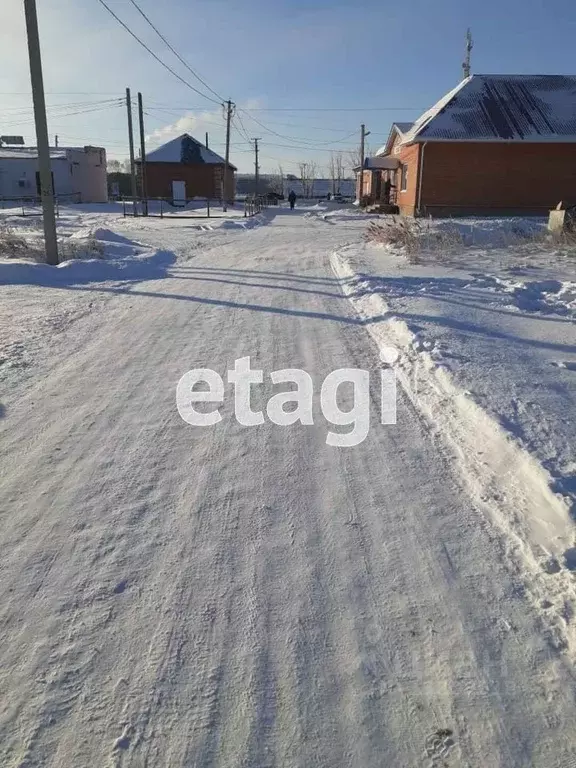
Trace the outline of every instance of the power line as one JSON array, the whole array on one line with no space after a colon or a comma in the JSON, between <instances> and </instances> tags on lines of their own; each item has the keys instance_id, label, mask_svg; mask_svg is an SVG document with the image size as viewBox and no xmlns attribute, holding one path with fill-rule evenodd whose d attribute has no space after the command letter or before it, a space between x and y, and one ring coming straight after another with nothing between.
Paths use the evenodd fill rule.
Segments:
<instances>
[{"instance_id":1,"label":"power line","mask_svg":"<svg viewBox=\"0 0 576 768\"><path fill-rule=\"evenodd\" d=\"M280 111L296 112L297 111L320 112L328 111L343 112L363 112L386 111L419 111L423 112L427 108L417 107L392 107L370 108L346 108L340 107L338 108L248 108L243 111L256 112L269 111L273 112Z\"/></svg>"},{"instance_id":2,"label":"power line","mask_svg":"<svg viewBox=\"0 0 576 768\"><path fill-rule=\"evenodd\" d=\"M70 112L62 112L49 115L51 125L53 125L55 120L79 115L90 114L111 109L115 109L123 105L119 102L105 106L94 107ZM3 122L2 125L6 127L13 127L33 124L34 120L28 118L9 122Z\"/></svg>"},{"instance_id":3,"label":"power line","mask_svg":"<svg viewBox=\"0 0 576 768\"><path fill-rule=\"evenodd\" d=\"M74 102L68 103L46 104L47 110L75 108L79 107L92 106L107 104L117 101L117 99L106 99L108 100L86 101ZM19 114L24 114L33 112L33 108L29 107L3 107L1 112L7 114L10 116L16 116Z\"/></svg>"},{"instance_id":4,"label":"power line","mask_svg":"<svg viewBox=\"0 0 576 768\"><path fill-rule=\"evenodd\" d=\"M104 0L97 0L115 19L152 57L188 88L204 98L214 103L220 104L220 102L205 94L198 90L178 74L146 45L130 28L127 24L120 19L112 9L108 6Z\"/></svg>"},{"instance_id":5,"label":"power line","mask_svg":"<svg viewBox=\"0 0 576 768\"><path fill-rule=\"evenodd\" d=\"M342 139L331 142L322 141L320 142L311 142L301 138L281 134L271 129L256 118L248 114L248 117L262 128L273 135L286 140L295 142L299 142L299 146L295 148L302 148L317 149L327 148L327 144L335 144L342 143L355 135L355 131L346 135Z\"/></svg>"},{"instance_id":6,"label":"power line","mask_svg":"<svg viewBox=\"0 0 576 768\"><path fill-rule=\"evenodd\" d=\"M243 136L247 142L251 145L251 140L240 115L237 111L233 119L238 120L240 126L239 131Z\"/></svg>"},{"instance_id":7,"label":"power line","mask_svg":"<svg viewBox=\"0 0 576 768\"><path fill-rule=\"evenodd\" d=\"M151 21L135 0L129 0L132 4L166 45L191 74L214 95L222 102L226 101L205 82L180 55L168 41Z\"/></svg>"}]
</instances>

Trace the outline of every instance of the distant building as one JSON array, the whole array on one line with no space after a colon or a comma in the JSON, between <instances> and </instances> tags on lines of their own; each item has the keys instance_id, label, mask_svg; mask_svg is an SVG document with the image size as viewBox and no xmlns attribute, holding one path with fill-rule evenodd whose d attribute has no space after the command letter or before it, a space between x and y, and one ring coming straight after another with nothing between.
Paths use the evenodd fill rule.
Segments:
<instances>
[{"instance_id":1,"label":"distant building","mask_svg":"<svg viewBox=\"0 0 576 768\"><path fill-rule=\"evenodd\" d=\"M186 200L197 198L220 200L225 196L227 201L233 202L235 194L235 177L236 167L229 163L225 192L223 188L225 161L224 159L188 134L184 134L146 154L146 182L148 198L160 198L171 201L176 204L184 204Z\"/></svg>"},{"instance_id":2,"label":"distant building","mask_svg":"<svg viewBox=\"0 0 576 768\"><path fill-rule=\"evenodd\" d=\"M51 148L50 153L54 192L61 201L92 203L108 202L106 162L106 151L102 148L86 146L82 148ZM40 196L40 187L37 149L26 147L2 147L0 149L0 198L9 199L34 198Z\"/></svg>"},{"instance_id":3,"label":"distant building","mask_svg":"<svg viewBox=\"0 0 576 768\"><path fill-rule=\"evenodd\" d=\"M378 151L375 158L367 158L365 168L357 171L357 193L368 202L378 202L389 188L388 179L393 185L392 194L402 213L409 215L455 216L462 215L528 215L545 214L561 200L576 202L576 77L555 75L473 75L463 81L413 124L395 123L385 146Z\"/></svg>"},{"instance_id":4,"label":"distant building","mask_svg":"<svg viewBox=\"0 0 576 768\"><path fill-rule=\"evenodd\" d=\"M259 192L263 194L270 192L280 192L287 196L292 189L300 197L306 197L304 186L301 181L293 175L287 174L282 181L277 175L262 174L259 178ZM354 193L354 180L346 178L334 183L333 179L320 178L306 184L312 190L308 196L312 199L326 198L328 194L332 194L334 187L336 192L345 197L352 197ZM238 174L236 181L238 195L251 194L255 193L255 178L253 174Z\"/></svg>"}]
</instances>

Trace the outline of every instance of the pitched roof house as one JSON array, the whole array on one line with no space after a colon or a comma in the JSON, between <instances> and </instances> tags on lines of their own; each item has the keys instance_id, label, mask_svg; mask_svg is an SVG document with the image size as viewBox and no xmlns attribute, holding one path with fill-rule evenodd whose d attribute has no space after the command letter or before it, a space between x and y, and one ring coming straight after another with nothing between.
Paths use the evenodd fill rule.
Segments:
<instances>
[{"instance_id":1,"label":"pitched roof house","mask_svg":"<svg viewBox=\"0 0 576 768\"><path fill-rule=\"evenodd\" d=\"M385 157L397 162L397 169L379 172L394 183L396 201L402 213L414 215L544 214L561 200L576 200L576 76L544 75L473 75L463 81L412 124L394 123L387 142L376 154L377 159ZM363 193L375 197L374 172L369 170L362 173Z\"/></svg>"},{"instance_id":2,"label":"pitched roof house","mask_svg":"<svg viewBox=\"0 0 576 768\"><path fill-rule=\"evenodd\" d=\"M147 197L152 198L161 198L182 204L186 201L197 197L218 200L222 199L225 194L227 201L233 201L235 192L235 166L229 162L225 193L223 187L225 159L188 134L184 134L146 154L146 177Z\"/></svg>"}]
</instances>

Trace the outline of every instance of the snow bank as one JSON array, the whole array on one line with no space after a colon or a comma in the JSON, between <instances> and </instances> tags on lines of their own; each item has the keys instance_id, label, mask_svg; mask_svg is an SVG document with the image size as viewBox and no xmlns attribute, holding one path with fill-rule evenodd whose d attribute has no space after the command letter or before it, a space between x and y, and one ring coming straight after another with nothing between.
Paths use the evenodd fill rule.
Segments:
<instances>
[{"instance_id":1,"label":"snow bank","mask_svg":"<svg viewBox=\"0 0 576 768\"><path fill-rule=\"evenodd\" d=\"M379 348L383 362L393 367L400 385L413 405L426 419L429 429L451 447L463 481L478 506L485 509L496 533L501 538L504 555L510 567L520 575L530 599L543 618L551 642L557 649L568 650L576 659L576 630L564 619L565 601L570 599L576 606L576 593L571 572L574 568L574 528L570 513L571 499L564 494L569 486L561 486L537 458L531 454L517 437L491 416L474 395L459 385L443 359L442 350L392 311L383 295L374 288L369 276L358 274L350 264L345 247L331 255L331 264L343 290ZM542 604L550 605L544 616ZM553 571L554 582L548 578Z\"/></svg>"}]
</instances>

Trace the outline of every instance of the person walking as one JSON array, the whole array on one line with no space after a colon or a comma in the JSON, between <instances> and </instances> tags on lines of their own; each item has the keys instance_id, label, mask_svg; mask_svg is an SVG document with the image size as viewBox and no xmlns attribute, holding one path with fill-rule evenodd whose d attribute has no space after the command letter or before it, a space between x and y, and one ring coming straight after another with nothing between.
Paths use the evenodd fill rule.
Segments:
<instances>
[{"instance_id":1,"label":"person walking","mask_svg":"<svg viewBox=\"0 0 576 768\"><path fill-rule=\"evenodd\" d=\"M290 209L294 211L296 199L296 193L292 190L291 190L288 196L288 200L290 205Z\"/></svg>"}]
</instances>

